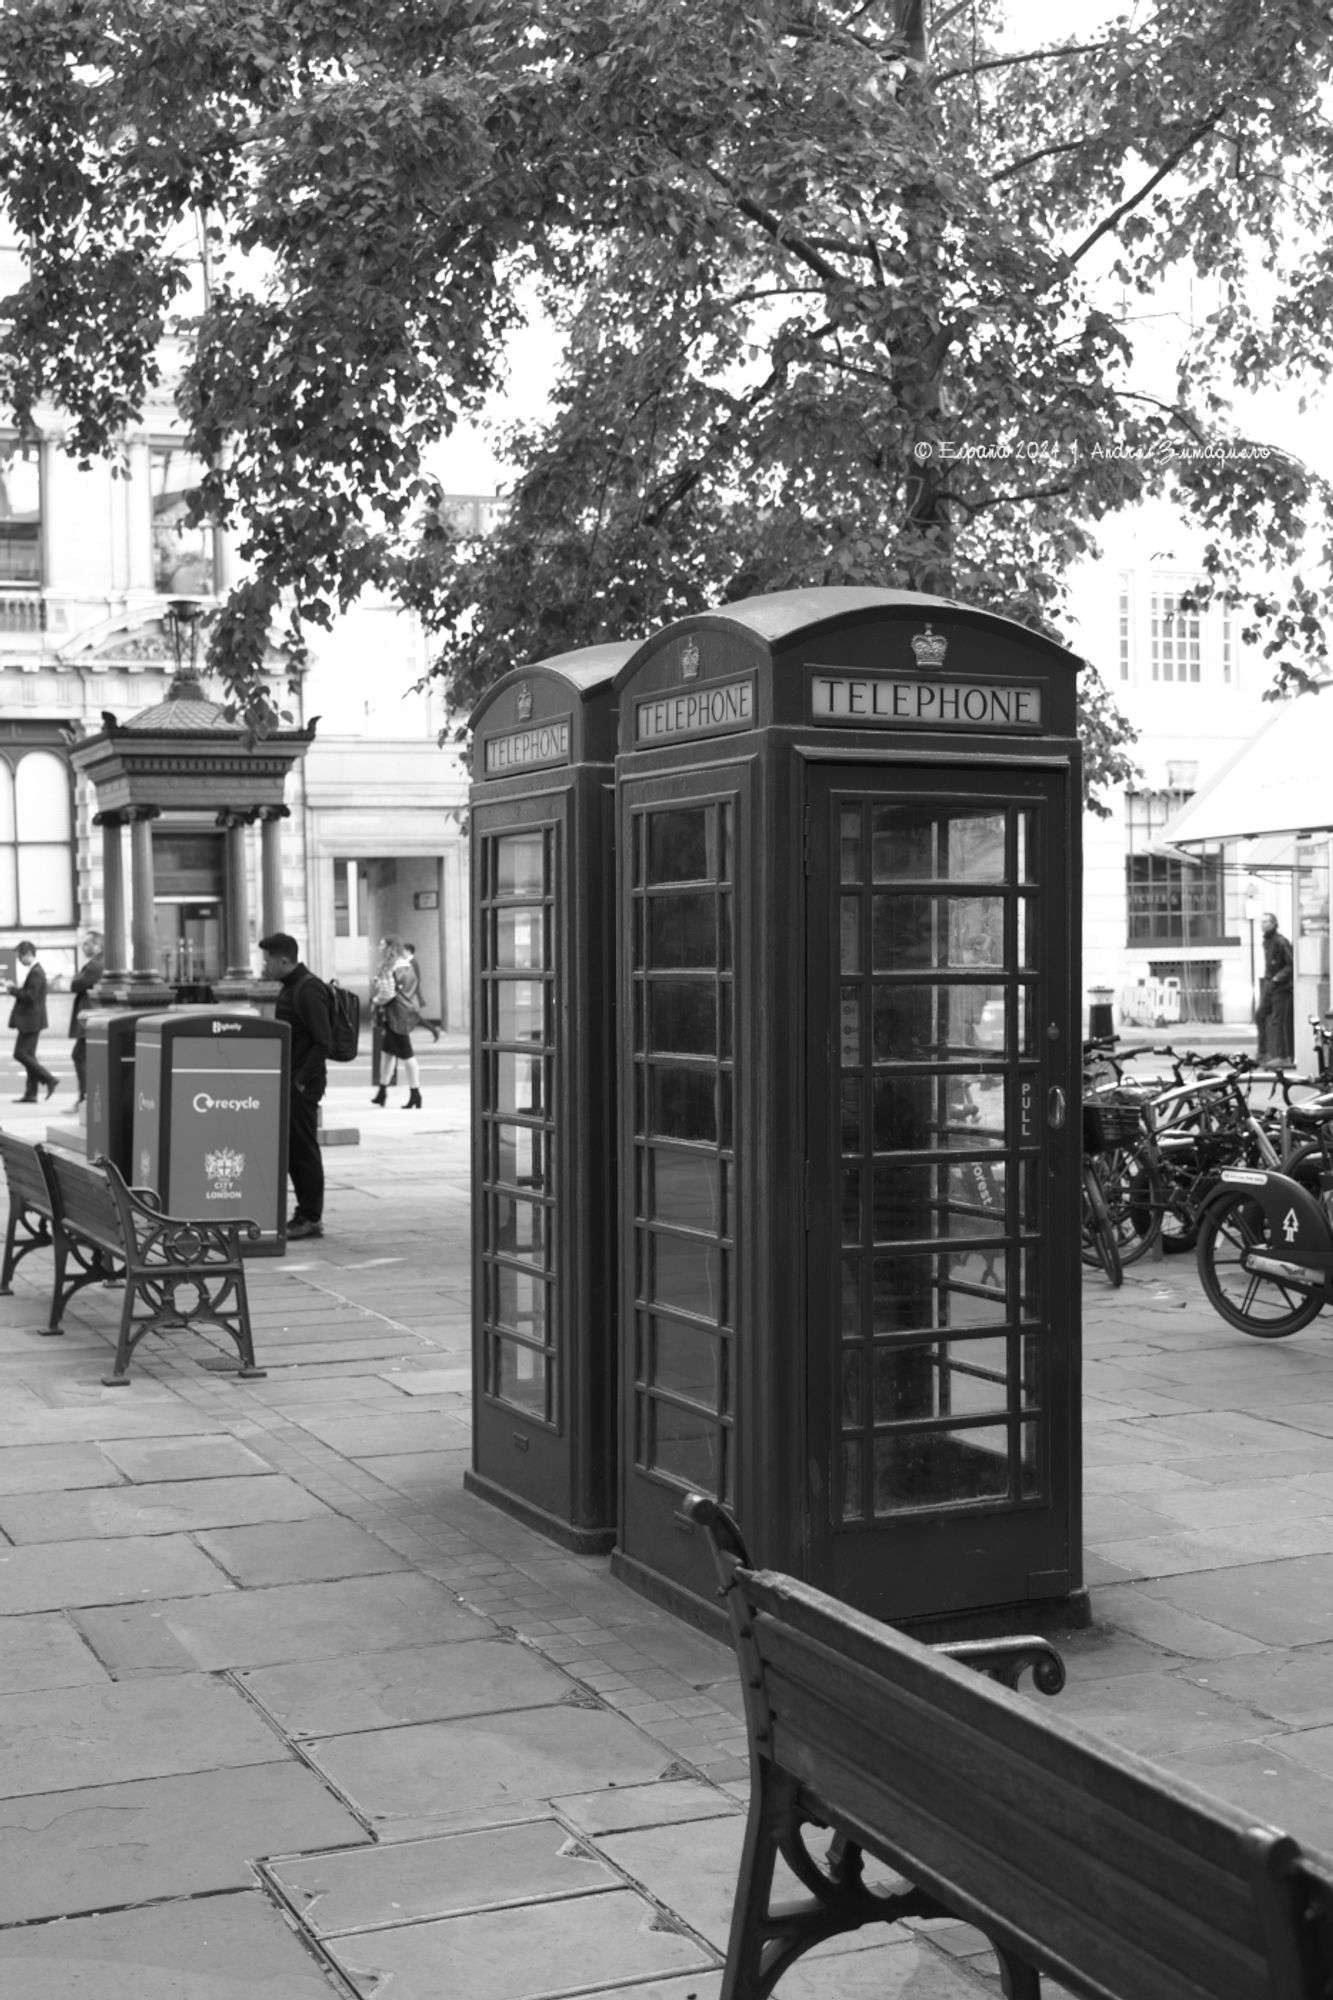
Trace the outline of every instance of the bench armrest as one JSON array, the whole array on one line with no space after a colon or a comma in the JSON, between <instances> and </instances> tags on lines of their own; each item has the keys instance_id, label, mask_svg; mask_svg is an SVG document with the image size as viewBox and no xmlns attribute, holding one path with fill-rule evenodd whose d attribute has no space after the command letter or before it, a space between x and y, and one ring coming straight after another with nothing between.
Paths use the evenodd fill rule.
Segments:
<instances>
[{"instance_id":1,"label":"bench armrest","mask_svg":"<svg viewBox=\"0 0 1333 2000\"><path fill-rule=\"evenodd\" d=\"M132 1232L137 1256L160 1254L175 1262L177 1244L186 1250L190 1261L220 1260L233 1261L239 1254L239 1239L255 1240L263 1234L261 1225L249 1218L233 1217L214 1219L170 1216L162 1210L159 1197L151 1190L130 1188L113 1162L100 1154L90 1163L104 1171L121 1208L127 1233Z\"/></svg>"}]
</instances>

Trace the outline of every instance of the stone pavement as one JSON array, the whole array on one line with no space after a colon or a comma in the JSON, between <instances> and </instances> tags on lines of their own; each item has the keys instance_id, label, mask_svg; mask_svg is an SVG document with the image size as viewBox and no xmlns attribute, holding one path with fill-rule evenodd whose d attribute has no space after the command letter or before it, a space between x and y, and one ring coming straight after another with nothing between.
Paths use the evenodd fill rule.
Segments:
<instances>
[{"instance_id":1,"label":"stone pavement","mask_svg":"<svg viewBox=\"0 0 1333 2000\"><path fill-rule=\"evenodd\" d=\"M100 1387L115 1328L115 1293L81 1292L63 1340L40 1338L49 1262L26 1259L0 1322L0 2000L370 2000L525 2000L596 1993L618 2000L716 2000L747 1787L731 1654L610 1580L605 1559L569 1556L461 1489L469 1452L468 1077L462 1048L444 1042L424 1055L424 1112L373 1109L364 1064L336 1076L328 1122L360 1127L362 1144L329 1149L328 1236L251 1266L256 1345L266 1380L239 1383L209 1340L179 1333L139 1351L128 1390ZM1087 1528L1096 1624L1062 1641L1071 1672L1059 1711L1333 1850L1333 1349L1326 1320L1285 1342L1250 1341L1213 1317L1184 1258L1132 1268L1122 1293L1087 1278ZM921 1924L826 1946L782 1981L781 2000L967 2000L999 1988L985 1941L960 1924ZM4 1122L31 1137L47 1129L46 1109L12 1108Z\"/></svg>"}]
</instances>

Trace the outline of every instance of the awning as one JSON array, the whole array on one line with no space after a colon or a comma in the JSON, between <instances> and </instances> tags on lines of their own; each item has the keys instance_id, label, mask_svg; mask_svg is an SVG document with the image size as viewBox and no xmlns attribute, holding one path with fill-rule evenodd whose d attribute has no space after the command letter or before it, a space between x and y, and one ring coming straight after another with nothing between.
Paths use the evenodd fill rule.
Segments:
<instances>
[{"instance_id":1,"label":"awning","mask_svg":"<svg viewBox=\"0 0 1333 2000\"><path fill-rule=\"evenodd\" d=\"M1304 694L1278 706L1271 720L1217 772L1159 832L1154 846L1188 848L1245 837L1333 829L1333 684L1317 692Z\"/></svg>"}]
</instances>

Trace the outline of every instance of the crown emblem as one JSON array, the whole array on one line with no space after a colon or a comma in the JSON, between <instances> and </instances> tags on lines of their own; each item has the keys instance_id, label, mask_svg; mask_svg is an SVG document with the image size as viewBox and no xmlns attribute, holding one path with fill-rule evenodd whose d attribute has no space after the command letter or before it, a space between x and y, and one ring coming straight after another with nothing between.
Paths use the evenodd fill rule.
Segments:
<instances>
[{"instance_id":1,"label":"crown emblem","mask_svg":"<svg viewBox=\"0 0 1333 2000\"><path fill-rule=\"evenodd\" d=\"M924 631L913 637L910 643L918 665L923 668L934 668L942 666L946 658L948 642L946 637L934 633L928 621Z\"/></svg>"},{"instance_id":2,"label":"crown emblem","mask_svg":"<svg viewBox=\"0 0 1333 2000\"><path fill-rule=\"evenodd\" d=\"M692 681L698 678L700 670L700 654L696 639L692 636L685 641L682 653L682 678L687 681Z\"/></svg>"},{"instance_id":3,"label":"crown emblem","mask_svg":"<svg viewBox=\"0 0 1333 2000\"><path fill-rule=\"evenodd\" d=\"M533 700L531 687L529 683L523 682L518 685L516 693L516 709L518 721L525 722L530 719L533 707Z\"/></svg>"},{"instance_id":4,"label":"crown emblem","mask_svg":"<svg viewBox=\"0 0 1333 2000\"><path fill-rule=\"evenodd\" d=\"M235 1179L244 1171L245 1155L228 1148L224 1148L205 1154L205 1171L211 1179Z\"/></svg>"}]
</instances>

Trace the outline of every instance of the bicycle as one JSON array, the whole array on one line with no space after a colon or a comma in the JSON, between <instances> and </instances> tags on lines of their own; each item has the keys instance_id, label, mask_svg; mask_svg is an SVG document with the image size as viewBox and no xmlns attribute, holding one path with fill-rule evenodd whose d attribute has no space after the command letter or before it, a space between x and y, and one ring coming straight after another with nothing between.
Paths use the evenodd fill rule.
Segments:
<instances>
[{"instance_id":1,"label":"bicycle","mask_svg":"<svg viewBox=\"0 0 1333 2000\"><path fill-rule=\"evenodd\" d=\"M1115 1227L1100 1175L1098 1162L1105 1142L1104 1107L1095 1101L1085 1100L1083 1106L1081 1255L1085 1263L1100 1266L1114 1288L1123 1284L1123 1265Z\"/></svg>"},{"instance_id":2,"label":"bicycle","mask_svg":"<svg viewBox=\"0 0 1333 2000\"><path fill-rule=\"evenodd\" d=\"M1318 1156L1318 1191L1287 1173L1247 1169L1225 1169L1204 1211L1197 1247L1198 1270L1206 1295L1220 1316L1243 1332L1262 1338L1284 1338L1309 1324L1333 1299L1333 1098L1328 1097L1289 1109L1290 1126L1311 1135L1304 1149L1307 1167Z\"/></svg>"}]
</instances>

